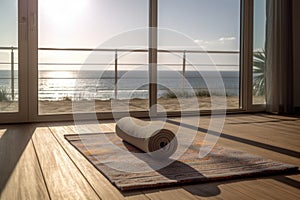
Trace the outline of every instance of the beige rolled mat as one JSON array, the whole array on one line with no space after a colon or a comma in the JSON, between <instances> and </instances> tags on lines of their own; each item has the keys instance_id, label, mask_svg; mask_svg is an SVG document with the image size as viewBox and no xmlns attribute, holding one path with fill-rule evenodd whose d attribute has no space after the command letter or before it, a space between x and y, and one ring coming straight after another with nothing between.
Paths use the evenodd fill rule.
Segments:
<instances>
[{"instance_id":1,"label":"beige rolled mat","mask_svg":"<svg viewBox=\"0 0 300 200\"><path fill-rule=\"evenodd\" d=\"M117 121L116 126L116 134L125 141L156 158L168 158L176 151L178 143L177 142L176 136L173 131L175 130L173 125L169 124L163 122L157 121L146 122L132 117L125 117Z\"/></svg>"}]
</instances>

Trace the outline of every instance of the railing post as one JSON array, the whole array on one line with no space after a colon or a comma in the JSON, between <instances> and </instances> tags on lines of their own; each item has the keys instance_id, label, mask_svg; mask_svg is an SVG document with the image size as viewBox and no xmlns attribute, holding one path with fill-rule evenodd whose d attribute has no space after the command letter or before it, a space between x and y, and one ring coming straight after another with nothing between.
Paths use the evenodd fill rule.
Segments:
<instances>
[{"instance_id":1,"label":"railing post","mask_svg":"<svg viewBox=\"0 0 300 200\"><path fill-rule=\"evenodd\" d=\"M14 94L14 54L13 47L11 47L11 96L13 101L15 97Z\"/></svg>"},{"instance_id":2,"label":"railing post","mask_svg":"<svg viewBox=\"0 0 300 200\"><path fill-rule=\"evenodd\" d=\"M149 8L149 50L148 54L149 74L149 103L150 113L148 113L152 116L156 116L157 114L157 109L155 106L157 103L157 68L158 64L157 66L158 43L157 45L158 39L157 40L158 30L157 31L158 24L158 20L157 16L158 10L158 0L150 0L149 3L150 3Z\"/></svg>"},{"instance_id":3,"label":"railing post","mask_svg":"<svg viewBox=\"0 0 300 200\"><path fill-rule=\"evenodd\" d=\"M185 92L184 94L185 90L185 84L186 70L186 51L184 51L183 56L183 60L182 75L182 97L185 97Z\"/></svg>"},{"instance_id":4,"label":"railing post","mask_svg":"<svg viewBox=\"0 0 300 200\"><path fill-rule=\"evenodd\" d=\"M117 83L118 81L118 53L116 48L115 53L115 68L114 73L115 71L114 76L114 95L115 99L117 99L118 91Z\"/></svg>"}]
</instances>

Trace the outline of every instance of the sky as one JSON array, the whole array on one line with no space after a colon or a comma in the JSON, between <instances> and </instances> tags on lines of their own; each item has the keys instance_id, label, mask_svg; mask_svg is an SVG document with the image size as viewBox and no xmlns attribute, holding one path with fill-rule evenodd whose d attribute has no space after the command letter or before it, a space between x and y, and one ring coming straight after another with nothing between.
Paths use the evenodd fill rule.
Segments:
<instances>
[{"instance_id":1,"label":"sky","mask_svg":"<svg viewBox=\"0 0 300 200\"><path fill-rule=\"evenodd\" d=\"M148 12L149 0L39 0L39 20L38 24L39 38L39 47L70 48L94 48L106 46L103 44L111 44L116 38L120 34L137 29L148 28ZM209 50L230 51L239 50L240 38L240 0L159 0L158 9L158 27L172 30L179 34L188 37L193 44L199 45L199 49ZM0 38L0 46L17 46L17 9L16 0L0 0L0 25L1 29ZM39 62L85 62L88 54L79 55L79 53L71 52L44 52L39 52ZM259 49L263 48L264 34L264 9L263 0L255 0L255 24L254 49ZM161 34L159 38L162 49L165 43L172 43L184 46L179 41L178 37ZM122 57L121 61L130 63L134 60L139 63L147 62L147 54L142 55L131 55ZM144 41L144 47L147 48L147 36L142 36L134 39ZM0 50L0 60L7 59L10 55ZM180 62L180 59L170 58L173 56L165 57L161 56L161 60L165 59L174 62ZM238 63L238 58L233 56L229 59L234 63ZM222 58L216 58L216 62L222 62ZM49 68L48 65L43 68ZM56 66L58 69L62 66ZM112 54L109 59L113 58Z\"/></svg>"},{"instance_id":2,"label":"sky","mask_svg":"<svg viewBox=\"0 0 300 200\"><path fill-rule=\"evenodd\" d=\"M40 35L40 46L73 47L95 48L115 35L138 28L147 28L148 24L148 0L51 0L40 0L39 7L41 11L39 15ZM239 28L240 5L239 0L160 0L158 7L158 23L160 28L168 28L182 33L190 37L205 48L214 49L239 50ZM67 3L60 3L54 4L55 1ZM70 1L73 6L68 6Z\"/></svg>"}]
</instances>

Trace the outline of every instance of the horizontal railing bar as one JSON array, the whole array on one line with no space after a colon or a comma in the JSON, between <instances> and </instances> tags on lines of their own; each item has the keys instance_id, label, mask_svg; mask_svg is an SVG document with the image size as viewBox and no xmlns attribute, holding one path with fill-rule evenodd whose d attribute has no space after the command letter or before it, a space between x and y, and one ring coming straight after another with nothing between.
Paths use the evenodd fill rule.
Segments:
<instances>
[{"instance_id":1,"label":"horizontal railing bar","mask_svg":"<svg viewBox=\"0 0 300 200\"><path fill-rule=\"evenodd\" d=\"M11 78L4 77L0 77L1 80L5 80L8 79L6 80L11 80ZM19 78L17 77L13 78L16 80Z\"/></svg>"},{"instance_id":2,"label":"horizontal railing bar","mask_svg":"<svg viewBox=\"0 0 300 200\"><path fill-rule=\"evenodd\" d=\"M19 48L17 47L0 47L0 50L13 50L11 49L16 50Z\"/></svg>"},{"instance_id":3,"label":"horizontal railing bar","mask_svg":"<svg viewBox=\"0 0 300 200\"><path fill-rule=\"evenodd\" d=\"M92 65L90 66L97 65L114 65L114 63L106 63L108 64L102 63L89 63L85 64L79 63L37 63L40 65L80 65ZM201 66L240 66L236 64L185 64L188 66L192 66L196 65ZM125 65L123 66L132 65L148 65L147 63L143 64L126 63L118 63L118 65ZM176 66L180 66L183 64L177 64L173 63L167 64L169 63L161 63L163 64L158 63L158 65L167 65Z\"/></svg>"},{"instance_id":4,"label":"horizontal railing bar","mask_svg":"<svg viewBox=\"0 0 300 200\"><path fill-rule=\"evenodd\" d=\"M233 64L186 64L186 66L196 66L194 65L201 66L237 66L237 67L241 65ZM166 63L159 64L158 62L158 66L163 65L179 66L182 66L182 64L164 64Z\"/></svg>"},{"instance_id":5,"label":"horizontal railing bar","mask_svg":"<svg viewBox=\"0 0 300 200\"><path fill-rule=\"evenodd\" d=\"M114 63L105 63L107 64L103 63L37 63L40 65L92 65L90 66L97 65L114 65ZM117 64L120 65L147 65L146 63L144 64L130 64L132 63L128 64L124 63L122 64Z\"/></svg>"},{"instance_id":6,"label":"horizontal railing bar","mask_svg":"<svg viewBox=\"0 0 300 200\"><path fill-rule=\"evenodd\" d=\"M119 52L147 52L150 50L146 49L110 49L84 48L38 48L38 50L60 51L100 51L115 52L116 50ZM185 53L183 52L190 53L200 53L219 54L234 54L241 53L238 51L217 51L193 50L177 50L179 49L170 50L158 49L158 52L167 53ZM0 50L10 50L15 49L13 50L19 49L16 47L0 47Z\"/></svg>"},{"instance_id":7,"label":"horizontal railing bar","mask_svg":"<svg viewBox=\"0 0 300 200\"><path fill-rule=\"evenodd\" d=\"M85 48L38 48L38 50L46 50L53 51L51 50L60 51L98 51L115 52L117 50L119 52L148 52L148 50L142 49L101 49Z\"/></svg>"},{"instance_id":8,"label":"horizontal railing bar","mask_svg":"<svg viewBox=\"0 0 300 200\"><path fill-rule=\"evenodd\" d=\"M97 49L79 48L37 48L40 50L48 50L67 51L100 51L115 52L116 50L119 52L148 52L148 49ZM238 51L208 51L190 50L165 50L159 49L156 51L164 53L184 53L182 52L191 53L202 53L219 54L217 53L224 54L235 54L240 52Z\"/></svg>"},{"instance_id":9,"label":"horizontal railing bar","mask_svg":"<svg viewBox=\"0 0 300 200\"><path fill-rule=\"evenodd\" d=\"M188 53L201 53L216 54L237 54L241 52L237 51L206 51L202 50L204 51L200 50L162 50L158 49L158 52L165 53L185 53L183 52Z\"/></svg>"},{"instance_id":10,"label":"horizontal railing bar","mask_svg":"<svg viewBox=\"0 0 300 200\"><path fill-rule=\"evenodd\" d=\"M48 90L50 89L46 90L40 89L41 94L46 94L46 92L58 91L59 92L75 92L72 94L78 94L78 92L86 92L86 90L66 90L68 89L62 90ZM114 89L115 88L109 89L101 89L101 90L94 88L96 89L91 92L106 91L113 91ZM185 87L185 88L190 90L199 89L207 89L207 87L192 87L194 88ZM159 88L159 90L163 91L171 89L180 89L182 87L173 87L171 88L171 87L167 89L163 89ZM132 91L132 89L119 89L119 91ZM147 91L148 89L148 87L144 89L139 89L136 91ZM228 90L233 89L231 90L238 88L236 87L230 87L232 88L227 88ZM213 89L218 89L217 87L215 88L210 88Z\"/></svg>"},{"instance_id":11,"label":"horizontal railing bar","mask_svg":"<svg viewBox=\"0 0 300 200\"><path fill-rule=\"evenodd\" d=\"M115 52L116 50L119 52L123 52L121 51L128 52L148 52L148 49L106 49L88 48L51 48L41 47L43 48L38 48L38 50L47 50L66 51L106 51L111 52L109 51ZM217 53L215 54L220 53L229 54L227 53L233 54L240 53L240 51L219 51L207 50L209 51L201 50L175 50L177 49L172 50L168 50L158 49L158 52L164 52L168 53L172 52L177 53L184 53L182 52L191 53ZM16 50L19 48L17 47L0 47L0 50ZM262 51L256 50L258 51L253 51L256 52L264 52Z\"/></svg>"},{"instance_id":12,"label":"horizontal railing bar","mask_svg":"<svg viewBox=\"0 0 300 200\"><path fill-rule=\"evenodd\" d=\"M40 80L62 80L60 79L69 80L77 79L80 80L99 80L96 78L81 78L76 77L72 78L66 77L58 78L46 77L37 78ZM132 79L137 80L143 80L149 78L147 77L126 77L126 80ZM159 76L160 79L173 79L175 80L179 78L177 77L163 77ZM198 76L187 76L188 79L197 79L200 77ZM108 79L107 80L115 78L113 77L101 77L102 80ZM227 76L223 78L238 78L238 76ZM1 79L10 79L8 78L0 78ZM120 78L122 77L117 77Z\"/></svg>"},{"instance_id":13,"label":"horizontal railing bar","mask_svg":"<svg viewBox=\"0 0 300 200\"><path fill-rule=\"evenodd\" d=\"M0 64L6 65L10 65L12 63L10 62L0 62ZM19 64L15 62L14 62L14 64Z\"/></svg>"}]
</instances>

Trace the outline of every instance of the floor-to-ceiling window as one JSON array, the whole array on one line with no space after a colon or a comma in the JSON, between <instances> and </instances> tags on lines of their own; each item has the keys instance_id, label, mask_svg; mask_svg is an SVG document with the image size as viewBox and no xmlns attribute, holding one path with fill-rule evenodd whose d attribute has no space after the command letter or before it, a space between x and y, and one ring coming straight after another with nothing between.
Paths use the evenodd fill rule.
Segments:
<instances>
[{"instance_id":1,"label":"floor-to-ceiling window","mask_svg":"<svg viewBox=\"0 0 300 200\"><path fill-rule=\"evenodd\" d=\"M51 114L94 111L99 112L112 112L112 101L116 102L114 106L117 111L122 111L127 109L125 105L129 102L131 111L148 110L148 88L147 84L148 80L147 54L147 33L144 29L148 27L148 0L52 0L39 0L38 14L39 18L38 62L39 84L38 88L39 114Z\"/></svg>"},{"instance_id":2,"label":"floor-to-ceiling window","mask_svg":"<svg viewBox=\"0 0 300 200\"><path fill-rule=\"evenodd\" d=\"M90 112L105 113L129 111L148 111L151 105L158 103L165 112L180 111L182 105L188 110L195 111L217 109L211 105L211 96L225 95L227 109L249 109L253 105L265 103L261 80L261 69L256 66L256 56L251 62L245 58L246 52L263 53L264 47L265 1L245 0L136 0L26 0L13 1L1 0L0 65L0 119L6 113L25 113L23 121L33 121L57 119L72 119L72 115L61 115L76 112ZM223 83L225 94L221 94L219 81ZM150 77L156 76L156 83L151 85ZM253 18L254 23L244 23ZM155 24L155 30L148 29ZM250 38L252 44L246 45ZM151 46L154 40L156 47ZM245 74L250 76L245 80ZM258 82L262 87L256 87Z\"/></svg>"},{"instance_id":3,"label":"floor-to-ceiling window","mask_svg":"<svg viewBox=\"0 0 300 200\"><path fill-rule=\"evenodd\" d=\"M139 51L135 48L130 52L126 52L123 41L127 33L129 42L134 46L136 41L131 40L132 35L140 35L135 29L147 29L149 25L148 20L149 2L132 0L120 1L114 0L107 1L103 0L99 1L92 0L71 2L66 0L58 2L47 0L39 0L39 89L39 114L69 113L73 111L72 102L94 100L96 112L112 112L111 100L118 100L118 111L123 111L122 100L129 100L130 111L148 110L148 88L146 83L148 76L148 52ZM209 1L187 0L159 0L157 6L159 11L155 14L158 19L158 68L157 101L168 111L176 111L180 110L178 99L183 98L183 102L189 106L191 110L211 110L210 95L220 95L217 88L207 86L207 81L223 81L226 92L227 104L227 109L239 109L239 71L240 23L240 0L221 1L217 0ZM198 100L199 106L190 101L191 91ZM148 38L145 37L144 47L139 45L139 50L148 48ZM84 105L81 109L77 107L77 111L90 111ZM216 72L223 79L217 80Z\"/></svg>"},{"instance_id":4,"label":"floor-to-ceiling window","mask_svg":"<svg viewBox=\"0 0 300 200\"><path fill-rule=\"evenodd\" d=\"M209 110L214 109L211 104L211 96L217 96L221 95L219 82L223 82L227 103L227 109L239 109L239 102L240 48L240 0L228 0L224 1L216 0L159 0L158 9L158 49L163 51L158 51L158 81L159 85L158 94L158 103L162 104L168 111L181 110L183 105L190 110Z\"/></svg>"},{"instance_id":5,"label":"floor-to-ceiling window","mask_svg":"<svg viewBox=\"0 0 300 200\"><path fill-rule=\"evenodd\" d=\"M18 112L19 108L18 99L19 99L18 90L18 27L18 0L1 0L0 13L0 28L1 32L0 35L0 112Z\"/></svg>"},{"instance_id":6,"label":"floor-to-ceiling window","mask_svg":"<svg viewBox=\"0 0 300 200\"><path fill-rule=\"evenodd\" d=\"M28 37L27 0L1 0L0 3L0 72L0 123L3 123L15 121L28 121L28 67L27 63L28 55Z\"/></svg>"}]
</instances>

